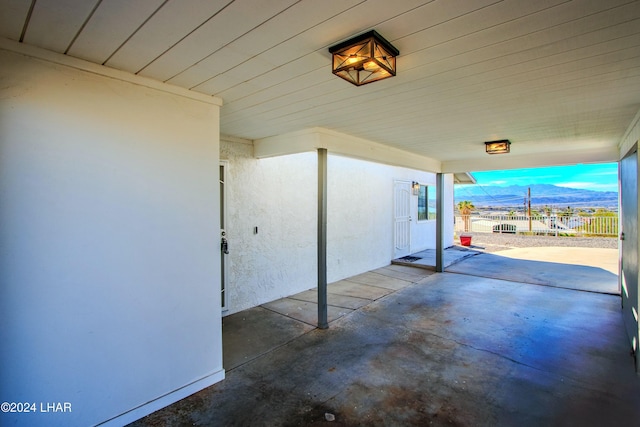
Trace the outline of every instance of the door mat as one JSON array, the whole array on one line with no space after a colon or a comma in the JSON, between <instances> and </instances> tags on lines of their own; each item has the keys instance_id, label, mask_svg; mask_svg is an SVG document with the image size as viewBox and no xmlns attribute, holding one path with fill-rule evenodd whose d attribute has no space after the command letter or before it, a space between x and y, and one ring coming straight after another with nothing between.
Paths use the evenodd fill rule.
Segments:
<instances>
[{"instance_id":1,"label":"door mat","mask_svg":"<svg viewBox=\"0 0 640 427\"><path fill-rule=\"evenodd\" d=\"M414 262L423 258L412 256L405 256L398 259L399 260L409 262Z\"/></svg>"}]
</instances>

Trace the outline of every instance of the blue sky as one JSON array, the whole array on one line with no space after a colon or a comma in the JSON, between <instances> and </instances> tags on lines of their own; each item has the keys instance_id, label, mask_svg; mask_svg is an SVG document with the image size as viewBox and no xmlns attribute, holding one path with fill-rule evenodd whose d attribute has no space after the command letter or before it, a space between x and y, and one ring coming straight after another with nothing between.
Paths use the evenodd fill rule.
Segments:
<instances>
[{"instance_id":1,"label":"blue sky","mask_svg":"<svg viewBox=\"0 0 640 427\"><path fill-rule=\"evenodd\" d=\"M483 172L472 172L478 184L487 186L494 185L500 186L515 185L550 184L565 187L598 191L618 191L618 163L607 163L605 164L584 164L568 166L560 166L540 168L511 170Z\"/></svg>"}]
</instances>

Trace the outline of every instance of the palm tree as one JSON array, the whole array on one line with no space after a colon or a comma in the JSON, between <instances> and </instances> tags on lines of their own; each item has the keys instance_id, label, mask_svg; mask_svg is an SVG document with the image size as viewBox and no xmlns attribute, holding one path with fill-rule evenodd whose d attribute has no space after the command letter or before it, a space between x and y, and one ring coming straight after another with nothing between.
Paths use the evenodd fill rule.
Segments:
<instances>
[{"instance_id":1,"label":"palm tree","mask_svg":"<svg viewBox=\"0 0 640 427\"><path fill-rule=\"evenodd\" d=\"M575 214L574 210L571 206L567 206L566 210L562 211L561 214L561 222L566 223L564 224L569 224L570 222L571 217Z\"/></svg>"},{"instance_id":2,"label":"palm tree","mask_svg":"<svg viewBox=\"0 0 640 427\"><path fill-rule=\"evenodd\" d=\"M550 230L552 228L552 224L551 215L553 211L552 207L545 205L543 208L543 210L547 218L547 226Z\"/></svg>"},{"instance_id":3,"label":"palm tree","mask_svg":"<svg viewBox=\"0 0 640 427\"><path fill-rule=\"evenodd\" d=\"M464 229L467 233L470 229L470 216L471 212L476 208L471 201L465 201L461 201L456 205L463 219L464 223Z\"/></svg>"}]
</instances>

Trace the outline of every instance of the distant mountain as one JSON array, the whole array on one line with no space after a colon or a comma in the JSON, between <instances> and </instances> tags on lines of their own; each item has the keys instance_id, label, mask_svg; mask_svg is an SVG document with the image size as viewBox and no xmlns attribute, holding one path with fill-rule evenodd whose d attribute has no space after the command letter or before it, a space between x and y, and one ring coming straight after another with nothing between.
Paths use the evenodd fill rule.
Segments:
<instances>
[{"instance_id":1,"label":"distant mountain","mask_svg":"<svg viewBox=\"0 0 640 427\"><path fill-rule=\"evenodd\" d=\"M522 207L527 197L528 189L531 188L531 206L539 207L547 205L557 208L565 208L569 205L573 208L588 207L603 207L612 208L618 206L618 193L578 189L545 184L537 184L529 186L490 186L472 185L456 186L454 195L456 203L463 200L469 200L477 207Z\"/></svg>"}]
</instances>

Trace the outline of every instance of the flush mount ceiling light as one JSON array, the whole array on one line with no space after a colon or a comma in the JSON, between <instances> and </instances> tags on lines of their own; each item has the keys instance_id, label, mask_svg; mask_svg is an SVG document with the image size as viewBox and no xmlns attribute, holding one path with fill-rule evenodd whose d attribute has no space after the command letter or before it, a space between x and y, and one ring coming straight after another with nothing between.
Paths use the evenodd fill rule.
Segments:
<instances>
[{"instance_id":1,"label":"flush mount ceiling light","mask_svg":"<svg viewBox=\"0 0 640 427\"><path fill-rule=\"evenodd\" d=\"M500 140L498 141L491 141L485 142L486 149L486 153L491 154L504 154L510 152L510 146L511 142L508 140Z\"/></svg>"},{"instance_id":2,"label":"flush mount ceiling light","mask_svg":"<svg viewBox=\"0 0 640 427\"><path fill-rule=\"evenodd\" d=\"M396 58L399 54L398 50L374 30L372 30L329 48L329 51L332 55L332 73L355 85L359 86L396 75Z\"/></svg>"}]
</instances>

